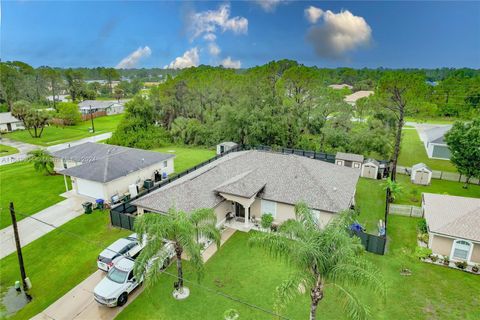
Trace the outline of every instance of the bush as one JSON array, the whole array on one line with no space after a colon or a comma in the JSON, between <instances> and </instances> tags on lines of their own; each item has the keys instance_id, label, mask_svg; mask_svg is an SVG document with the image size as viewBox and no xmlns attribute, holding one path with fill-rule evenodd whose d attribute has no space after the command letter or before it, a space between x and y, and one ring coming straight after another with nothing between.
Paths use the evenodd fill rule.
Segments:
<instances>
[{"instance_id":1,"label":"bush","mask_svg":"<svg viewBox=\"0 0 480 320\"><path fill-rule=\"evenodd\" d=\"M432 250L428 248L424 247L417 246L415 250L415 256L420 259L423 259L428 257L432 254Z\"/></svg>"},{"instance_id":2,"label":"bush","mask_svg":"<svg viewBox=\"0 0 480 320\"><path fill-rule=\"evenodd\" d=\"M459 261L455 262L456 267L462 269L462 270L466 268L468 264L466 263L468 262L462 261Z\"/></svg>"},{"instance_id":3,"label":"bush","mask_svg":"<svg viewBox=\"0 0 480 320\"><path fill-rule=\"evenodd\" d=\"M272 215L267 213L264 213L261 218L261 224L262 228L267 229L271 227L274 219Z\"/></svg>"},{"instance_id":4,"label":"bush","mask_svg":"<svg viewBox=\"0 0 480 320\"><path fill-rule=\"evenodd\" d=\"M108 139L107 143L112 144L143 149L150 149L160 147L164 145L170 141L170 137L164 128L158 126L146 124L142 122L138 119L130 118L122 120L117 129L110 139Z\"/></svg>"},{"instance_id":5,"label":"bush","mask_svg":"<svg viewBox=\"0 0 480 320\"><path fill-rule=\"evenodd\" d=\"M419 240L425 243L428 243L429 239L429 237L428 233L423 233L418 235L418 240Z\"/></svg>"},{"instance_id":6,"label":"bush","mask_svg":"<svg viewBox=\"0 0 480 320\"><path fill-rule=\"evenodd\" d=\"M473 272L478 273L479 269L480 269L479 265L474 265L473 267L472 265L472 270Z\"/></svg>"},{"instance_id":7,"label":"bush","mask_svg":"<svg viewBox=\"0 0 480 320\"><path fill-rule=\"evenodd\" d=\"M418 230L423 234L426 233L428 233L428 229L426 220L423 218L420 220L419 221L417 225Z\"/></svg>"},{"instance_id":8,"label":"bush","mask_svg":"<svg viewBox=\"0 0 480 320\"><path fill-rule=\"evenodd\" d=\"M429 257L431 261L435 262L439 259L437 255L431 254Z\"/></svg>"},{"instance_id":9,"label":"bush","mask_svg":"<svg viewBox=\"0 0 480 320\"><path fill-rule=\"evenodd\" d=\"M450 261L449 257L448 256L444 256L443 259L443 264L445 265L449 265Z\"/></svg>"},{"instance_id":10,"label":"bush","mask_svg":"<svg viewBox=\"0 0 480 320\"><path fill-rule=\"evenodd\" d=\"M74 125L80 122L81 120L81 116L80 112L76 103L66 102L59 102L57 108L58 112L55 115L55 117L62 120L64 125L71 126L69 125Z\"/></svg>"}]
</instances>

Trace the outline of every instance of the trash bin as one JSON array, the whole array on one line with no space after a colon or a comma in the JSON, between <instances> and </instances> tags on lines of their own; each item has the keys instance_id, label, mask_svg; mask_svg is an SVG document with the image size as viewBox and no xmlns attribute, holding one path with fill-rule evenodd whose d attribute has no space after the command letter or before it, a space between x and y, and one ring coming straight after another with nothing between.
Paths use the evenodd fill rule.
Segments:
<instances>
[{"instance_id":1,"label":"trash bin","mask_svg":"<svg viewBox=\"0 0 480 320\"><path fill-rule=\"evenodd\" d=\"M104 200L102 199L96 199L96 208L100 210L103 210L104 208Z\"/></svg>"},{"instance_id":2,"label":"trash bin","mask_svg":"<svg viewBox=\"0 0 480 320\"><path fill-rule=\"evenodd\" d=\"M144 188L149 189L153 187L154 185L154 183L152 179L148 179L144 180Z\"/></svg>"},{"instance_id":3,"label":"trash bin","mask_svg":"<svg viewBox=\"0 0 480 320\"><path fill-rule=\"evenodd\" d=\"M87 214L88 214L92 213L92 209L93 205L92 202L84 202L82 205L84 209L84 213Z\"/></svg>"}]
</instances>

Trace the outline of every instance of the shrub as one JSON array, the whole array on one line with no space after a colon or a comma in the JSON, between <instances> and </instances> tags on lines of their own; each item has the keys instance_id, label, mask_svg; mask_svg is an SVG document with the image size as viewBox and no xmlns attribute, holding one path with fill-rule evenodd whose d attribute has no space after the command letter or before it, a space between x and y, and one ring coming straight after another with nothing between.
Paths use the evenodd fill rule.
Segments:
<instances>
[{"instance_id":1,"label":"shrub","mask_svg":"<svg viewBox=\"0 0 480 320\"><path fill-rule=\"evenodd\" d=\"M437 255L431 254L429 257L431 261L435 262L439 259Z\"/></svg>"},{"instance_id":2,"label":"shrub","mask_svg":"<svg viewBox=\"0 0 480 320\"><path fill-rule=\"evenodd\" d=\"M261 218L261 224L262 228L267 229L271 227L274 219L272 215L267 213L264 213Z\"/></svg>"},{"instance_id":3,"label":"shrub","mask_svg":"<svg viewBox=\"0 0 480 320\"><path fill-rule=\"evenodd\" d=\"M463 261L458 261L456 262L455 263L456 267L462 269L462 270L466 268L467 266L467 262Z\"/></svg>"},{"instance_id":4,"label":"shrub","mask_svg":"<svg viewBox=\"0 0 480 320\"><path fill-rule=\"evenodd\" d=\"M418 235L418 240L419 240L425 243L428 243L429 239L429 237L428 233L423 233Z\"/></svg>"},{"instance_id":5,"label":"shrub","mask_svg":"<svg viewBox=\"0 0 480 320\"><path fill-rule=\"evenodd\" d=\"M57 108L58 111L55 117L62 120L63 124L68 126L78 124L81 120L81 116L80 112L76 103L66 102L59 102Z\"/></svg>"},{"instance_id":6,"label":"shrub","mask_svg":"<svg viewBox=\"0 0 480 320\"><path fill-rule=\"evenodd\" d=\"M426 220L423 218L420 220L419 221L417 225L417 229L418 227L419 232L424 233L428 233L428 229Z\"/></svg>"},{"instance_id":7,"label":"shrub","mask_svg":"<svg viewBox=\"0 0 480 320\"><path fill-rule=\"evenodd\" d=\"M473 266L472 267L472 271L476 273L478 273L480 268L479 265L475 265Z\"/></svg>"},{"instance_id":8,"label":"shrub","mask_svg":"<svg viewBox=\"0 0 480 320\"><path fill-rule=\"evenodd\" d=\"M415 256L420 259L423 259L428 257L432 254L432 250L428 248L419 246L417 246L415 250Z\"/></svg>"},{"instance_id":9,"label":"shrub","mask_svg":"<svg viewBox=\"0 0 480 320\"><path fill-rule=\"evenodd\" d=\"M450 261L449 257L448 256L444 256L443 259L443 264L445 265L449 265Z\"/></svg>"}]
</instances>

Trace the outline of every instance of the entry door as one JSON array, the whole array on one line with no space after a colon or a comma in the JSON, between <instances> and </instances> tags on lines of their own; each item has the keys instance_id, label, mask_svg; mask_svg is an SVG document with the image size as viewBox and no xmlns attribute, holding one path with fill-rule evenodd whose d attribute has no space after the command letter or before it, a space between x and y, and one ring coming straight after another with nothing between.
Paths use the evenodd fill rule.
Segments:
<instances>
[{"instance_id":1,"label":"entry door","mask_svg":"<svg viewBox=\"0 0 480 320\"><path fill-rule=\"evenodd\" d=\"M416 180L418 184L424 185L428 184L428 172L418 171L417 171L415 179Z\"/></svg>"},{"instance_id":2,"label":"entry door","mask_svg":"<svg viewBox=\"0 0 480 320\"><path fill-rule=\"evenodd\" d=\"M375 167L367 165L365 165L364 168L364 177L369 178L376 179L375 174Z\"/></svg>"},{"instance_id":3,"label":"entry door","mask_svg":"<svg viewBox=\"0 0 480 320\"><path fill-rule=\"evenodd\" d=\"M245 208L241 205L239 203L235 203L235 207L236 217L240 217L245 218Z\"/></svg>"}]
</instances>

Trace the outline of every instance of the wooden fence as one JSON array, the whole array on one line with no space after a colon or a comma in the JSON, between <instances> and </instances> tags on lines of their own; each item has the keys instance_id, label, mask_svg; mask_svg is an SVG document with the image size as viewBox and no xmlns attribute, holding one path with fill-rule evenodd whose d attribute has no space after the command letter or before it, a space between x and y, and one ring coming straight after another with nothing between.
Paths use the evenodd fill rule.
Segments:
<instances>
[{"instance_id":1,"label":"wooden fence","mask_svg":"<svg viewBox=\"0 0 480 320\"><path fill-rule=\"evenodd\" d=\"M389 209L389 214L401 215L405 216L416 217L423 217L423 211L421 207L406 205L390 204Z\"/></svg>"},{"instance_id":2,"label":"wooden fence","mask_svg":"<svg viewBox=\"0 0 480 320\"><path fill-rule=\"evenodd\" d=\"M92 116L95 118L102 117L107 115L106 111L98 111L91 114L82 114L82 121L91 120Z\"/></svg>"},{"instance_id":3,"label":"wooden fence","mask_svg":"<svg viewBox=\"0 0 480 320\"><path fill-rule=\"evenodd\" d=\"M442 171L432 170L432 178L435 179L452 181L459 182L466 182L466 176L460 174L455 172L448 172ZM397 173L406 175L410 175L411 173L411 167L397 166ZM480 185L480 180L476 178L471 178L469 182L469 183L473 184L477 184Z\"/></svg>"}]
</instances>

